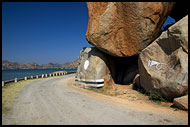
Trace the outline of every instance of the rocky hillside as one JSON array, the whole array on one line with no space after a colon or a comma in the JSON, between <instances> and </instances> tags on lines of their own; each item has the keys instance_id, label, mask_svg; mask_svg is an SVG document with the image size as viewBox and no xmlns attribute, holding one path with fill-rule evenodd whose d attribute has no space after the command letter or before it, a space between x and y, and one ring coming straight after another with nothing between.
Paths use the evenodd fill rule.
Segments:
<instances>
[{"instance_id":1,"label":"rocky hillside","mask_svg":"<svg viewBox=\"0 0 190 127\"><path fill-rule=\"evenodd\" d=\"M3 71L5 69L42 69L57 68L68 68L70 69L77 68L79 64L79 59L74 60L76 61L71 62L63 63L65 64L51 63L51 62L47 64L44 64L40 65L34 62L31 62L24 64L16 62L10 62L6 60L3 60L2 63L2 67Z\"/></svg>"}]
</instances>

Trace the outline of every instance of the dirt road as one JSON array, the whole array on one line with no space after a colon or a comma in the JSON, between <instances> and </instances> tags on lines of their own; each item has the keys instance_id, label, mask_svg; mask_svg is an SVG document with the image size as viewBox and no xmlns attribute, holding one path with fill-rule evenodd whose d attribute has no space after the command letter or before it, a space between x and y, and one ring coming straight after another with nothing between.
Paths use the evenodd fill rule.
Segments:
<instances>
[{"instance_id":1,"label":"dirt road","mask_svg":"<svg viewBox=\"0 0 190 127\"><path fill-rule=\"evenodd\" d=\"M104 99L101 99L102 94L98 97L92 95L93 93L88 94L87 92L83 92L83 90L78 90L72 86L71 87L70 79L74 77L74 74L61 77L57 77L45 79L33 82L25 87L18 98L16 99L16 103L11 111L5 116L3 116L2 121L3 125L40 125L48 125L46 124L55 125L89 125L124 125L164 125L162 124L169 125L167 124L173 125L180 124L187 125L188 123L188 119L179 117L179 112L174 112L176 111L166 113L146 111L141 110L141 111L129 108L120 104L110 102ZM186 117L187 117L187 114L181 113Z\"/></svg>"}]
</instances>

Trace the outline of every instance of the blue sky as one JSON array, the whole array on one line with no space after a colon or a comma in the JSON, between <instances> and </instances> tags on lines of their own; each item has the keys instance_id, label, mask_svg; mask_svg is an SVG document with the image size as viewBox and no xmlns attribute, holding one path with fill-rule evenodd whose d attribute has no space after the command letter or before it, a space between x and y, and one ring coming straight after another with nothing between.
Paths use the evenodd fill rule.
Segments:
<instances>
[{"instance_id":1,"label":"blue sky","mask_svg":"<svg viewBox=\"0 0 190 127\"><path fill-rule=\"evenodd\" d=\"M58 63L63 63L73 61L80 55L80 51L83 47L87 46L91 46L86 40L85 34L87 29L88 21L88 11L87 7L86 2L3 2L2 5L2 59L7 60L13 62L19 62L23 63L32 62L36 62L39 64L45 64L49 62Z\"/></svg>"},{"instance_id":2,"label":"blue sky","mask_svg":"<svg viewBox=\"0 0 190 127\"><path fill-rule=\"evenodd\" d=\"M49 62L58 63L62 64L63 63L73 61L80 55L80 50L84 47L88 46L92 47L86 40L85 34L87 29L88 21L88 11L87 7L86 2L3 2L2 5L2 59L7 60L11 62L18 62L22 63L35 62L39 64L45 64ZM175 22L169 18L166 22L167 23Z\"/></svg>"},{"instance_id":3,"label":"blue sky","mask_svg":"<svg viewBox=\"0 0 190 127\"><path fill-rule=\"evenodd\" d=\"M166 20L162 26L161 31L163 31L166 26L167 25L168 25L172 24L176 22L175 19L171 18L173 17L168 16Z\"/></svg>"}]
</instances>

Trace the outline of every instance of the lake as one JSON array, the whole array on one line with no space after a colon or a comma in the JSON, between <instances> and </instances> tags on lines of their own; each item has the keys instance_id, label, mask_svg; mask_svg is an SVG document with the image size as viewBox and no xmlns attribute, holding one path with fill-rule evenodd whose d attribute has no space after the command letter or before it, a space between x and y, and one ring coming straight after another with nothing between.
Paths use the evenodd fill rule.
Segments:
<instances>
[{"instance_id":1,"label":"lake","mask_svg":"<svg viewBox=\"0 0 190 127\"><path fill-rule=\"evenodd\" d=\"M17 78L21 78L33 76L45 74L47 74L57 71L66 71L68 72L73 71L77 71L77 69L13 69L11 70L2 70L2 81L5 81Z\"/></svg>"}]
</instances>

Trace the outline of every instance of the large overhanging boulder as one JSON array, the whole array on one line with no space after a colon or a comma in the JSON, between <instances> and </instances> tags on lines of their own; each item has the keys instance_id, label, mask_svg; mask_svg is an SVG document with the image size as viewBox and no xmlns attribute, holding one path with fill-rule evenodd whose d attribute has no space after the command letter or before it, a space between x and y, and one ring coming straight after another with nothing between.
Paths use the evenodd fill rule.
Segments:
<instances>
[{"instance_id":1,"label":"large overhanging boulder","mask_svg":"<svg viewBox=\"0 0 190 127\"><path fill-rule=\"evenodd\" d=\"M93 45L100 50L111 55L115 56L124 57L137 55L149 44L157 37L163 24L164 23L175 4L174 2L87 2L89 19L88 24L87 32L86 33L86 37L89 43Z\"/></svg>"},{"instance_id":2,"label":"large overhanging boulder","mask_svg":"<svg viewBox=\"0 0 190 127\"><path fill-rule=\"evenodd\" d=\"M188 33L188 18L187 16L182 19L173 25L167 30L163 32L159 38L158 38L151 44L147 47L140 53L138 63L139 67L140 81L140 86L148 93L150 93L150 91L157 91L161 93L165 98L170 100L171 99L182 96L187 90L188 88Z\"/></svg>"}]
</instances>

